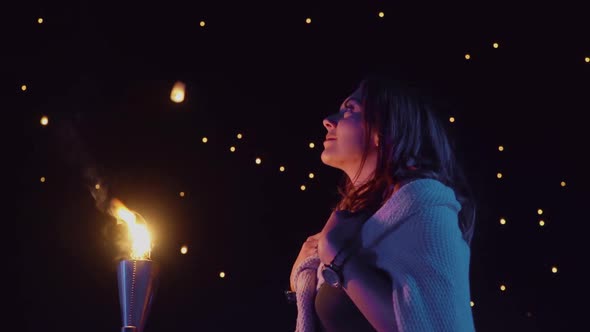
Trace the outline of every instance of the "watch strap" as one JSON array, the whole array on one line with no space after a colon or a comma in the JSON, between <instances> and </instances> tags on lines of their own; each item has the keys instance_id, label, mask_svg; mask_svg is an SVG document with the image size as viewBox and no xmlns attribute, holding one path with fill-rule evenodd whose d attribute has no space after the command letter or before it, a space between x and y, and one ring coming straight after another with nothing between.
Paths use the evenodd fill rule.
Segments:
<instances>
[{"instance_id":1,"label":"watch strap","mask_svg":"<svg viewBox=\"0 0 590 332\"><path fill-rule=\"evenodd\" d=\"M289 290L285 290L284 293L288 303L296 303L296 292Z\"/></svg>"},{"instance_id":2,"label":"watch strap","mask_svg":"<svg viewBox=\"0 0 590 332\"><path fill-rule=\"evenodd\" d=\"M336 269L341 270L343 266L357 250L358 246L353 239L352 241L350 241L339 250L329 265L336 268Z\"/></svg>"}]
</instances>

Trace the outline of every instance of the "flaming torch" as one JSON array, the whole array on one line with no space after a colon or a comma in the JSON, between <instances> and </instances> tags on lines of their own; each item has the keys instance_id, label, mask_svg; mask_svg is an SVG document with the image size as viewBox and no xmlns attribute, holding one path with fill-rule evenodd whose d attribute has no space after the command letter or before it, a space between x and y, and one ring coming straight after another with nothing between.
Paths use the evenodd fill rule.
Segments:
<instances>
[{"instance_id":1,"label":"flaming torch","mask_svg":"<svg viewBox=\"0 0 590 332\"><path fill-rule=\"evenodd\" d=\"M129 258L119 261L117 268L119 297L122 317L122 332L143 332L152 302L154 296L158 274L158 266L150 259L151 245L151 239L145 220L137 213L126 208L124 204L116 199L111 200L110 213L116 218L118 223L125 223L127 227L128 231L130 250Z\"/></svg>"}]
</instances>

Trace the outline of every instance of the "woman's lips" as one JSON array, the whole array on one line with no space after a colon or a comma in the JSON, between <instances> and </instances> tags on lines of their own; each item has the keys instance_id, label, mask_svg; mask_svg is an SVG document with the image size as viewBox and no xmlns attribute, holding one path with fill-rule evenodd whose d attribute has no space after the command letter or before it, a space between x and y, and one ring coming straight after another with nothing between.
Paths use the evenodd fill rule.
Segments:
<instances>
[{"instance_id":1,"label":"woman's lips","mask_svg":"<svg viewBox=\"0 0 590 332\"><path fill-rule=\"evenodd\" d=\"M334 138L327 138L326 140L325 138L324 144L330 142L337 140Z\"/></svg>"}]
</instances>

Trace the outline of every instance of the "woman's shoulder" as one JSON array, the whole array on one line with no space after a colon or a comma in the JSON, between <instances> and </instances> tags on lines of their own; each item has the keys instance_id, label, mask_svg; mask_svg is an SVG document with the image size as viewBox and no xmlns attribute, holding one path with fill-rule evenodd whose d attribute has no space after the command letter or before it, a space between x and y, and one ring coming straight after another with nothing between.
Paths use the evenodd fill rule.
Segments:
<instances>
[{"instance_id":1,"label":"woman's shoulder","mask_svg":"<svg viewBox=\"0 0 590 332\"><path fill-rule=\"evenodd\" d=\"M392 202L399 202L407 204L433 205L458 203L453 189L436 179L430 178L419 178L417 179L407 180L393 193L386 204Z\"/></svg>"},{"instance_id":2,"label":"woman's shoulder","mask_svg":"<svg viewBox=\"0 0 590 332\"><path fill-rule=\"evenodd\" d=\"M368 224L382 225L377 227L388 227L415 214L416 212L430 210L431 207L442 206L449 208L454 212L460 211L460 205L452 189L436 179L419 178L408 182L402 186L389 197L384 203L368 220Z\"/></svg>"},{"instance_id":3,"label":"woman's shoulder","mask_svg":"<svg viewBox=\"0 0 590 332\"><path fill-rule=\"evenodd\" d=\"M403 181L401 181L402 185L402 187L411 188L417 188L440 187L448 187L439 180L434 178L410 178L412 179L407 179Z\"/></svg>"},{"instance_id":4,"label":"woman's shoulder","mask_svg":"<svg viewBox=\"0 0 590 332\"><path fill-rule=\"evenodd\" d=\"M397 246L400 242L401 235L404 243L413 243L420 246L426 241L430 244L448 240L450 234L454 237L457 230L456 223L448 222L456 219L457 215L460 210L460 205L455 196L453 189L437 180L424 178L411 181L403 186L367 221L363 230L363 246L370 247L380 242L385 246ZM403 227L408 224L413 226Z\"/></svg>"}]
</instances>

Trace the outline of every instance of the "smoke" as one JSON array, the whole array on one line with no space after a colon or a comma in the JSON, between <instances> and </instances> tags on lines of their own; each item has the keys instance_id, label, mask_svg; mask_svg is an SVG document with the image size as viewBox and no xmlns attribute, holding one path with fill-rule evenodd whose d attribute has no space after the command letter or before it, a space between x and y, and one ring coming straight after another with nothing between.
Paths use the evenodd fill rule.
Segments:
<instances>
[{"instance_id":1,"label":"smoke","mask_svg":"<svg viewBox=\"0 0 590 332\"><path fill-rule=\"evenodd\" d=\"M81 117L79 114L56 121L56 131L60 152L68 167L80 175L81 180L94 200L96 208L102 213L108 215L113 218L116 222L106 224L102 229L102 235L107 246L112 246L116 250L113 260L117 261L128 258L131 248L129 238L128 227L117 218L115 210L117 206L124 205L121 201L114 196L107 180L93 157L79 130L84 127L81 122Z\"/></svg>"},{"instance_id":2,"label":"smoke","mask_svg":"<svg viewBox=\"0 0 590 332\"><path fill-rule=\"evenodd\" d=\"M95 201L95 204L99 211L110 214L109 208L111 199L109 188L104 178L99 176L96 167L89 167L84 170L83 177L87 184L88 189Z\"/></svg>"},{"instance_id":3,"label":"smoke","mask_svg":"<svg viewBox=\"0 0 590 332\"><path fill-rule=\"evenodd\" d=\"M109 214L109 208L111 199L110 188L104 176L100 172L99 168L80 134L79 130L81 117L78 113L75 115L61 119L56 123L56 133L58 141L57 145L64 160L69 168L80 175L84 185L88 190L95 202L96 207L100 212Z\"/></svg>"}]
</instances>

